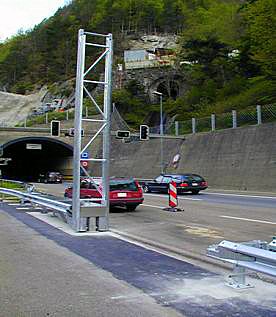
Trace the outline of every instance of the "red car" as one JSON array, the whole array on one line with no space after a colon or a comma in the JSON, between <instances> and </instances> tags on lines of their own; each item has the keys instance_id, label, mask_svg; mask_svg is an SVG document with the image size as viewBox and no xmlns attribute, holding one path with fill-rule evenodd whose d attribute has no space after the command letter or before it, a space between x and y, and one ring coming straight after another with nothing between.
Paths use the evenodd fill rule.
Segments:
<instances>
[{"instance_id":1,"label":"red car","mask_svg":"<svg viewBox=\"0 0 276 317\"><path fill-rule=\"evenodd\" d=\"M134 211L138 205L142 203L144 199L142 189L137 181L131 178L110 178L110 206L120 206L125 207L129 211ZM81 181L80 198L82 199L89 198L100 198L102 197L100 193L92 182L86 179L86 180ZM68 187L65 191L64 197L72 198L72 187ZM96 178L95 182L101 190L101 180L97 179Z\"/></svg>"}]
</instances>

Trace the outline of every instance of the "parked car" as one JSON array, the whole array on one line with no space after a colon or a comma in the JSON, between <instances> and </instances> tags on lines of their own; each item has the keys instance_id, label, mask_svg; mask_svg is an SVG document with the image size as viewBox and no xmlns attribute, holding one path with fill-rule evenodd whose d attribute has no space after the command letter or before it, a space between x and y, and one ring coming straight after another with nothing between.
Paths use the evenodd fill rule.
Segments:
<instances>
[{"instance_id":1,"label":"parked car","mask_svg":"<svg viewBox=\"0 0 276 317\"><path fill-rule=\"evenodd\" d=\"M38 178L38 182L51 183L62 183L63 181L63 177L61 173L57 172L46 172L48 173L40 174Z\"/></svg>"},{"instance_id":2,"label":"parked car","mask_svg":"<svg viewBox=\"0 0 276 317\"><path fill-rule=\"evenodd\" d=\"M204 178L199 175L195 174L161 174L152 181L147 181L142 184L143 189L145 193L153 192L168 193L169 185L171 181L175 181L177 185L177 193L192 192L192 194L198 194L200 190L204 190L209 187Z\"/></svg>"},{"instance_id":3,"label":"parked car","mask_svg":"<svg viewBox=\"0 0 276 317\"><path fill-rule=\"evenodd\" d=\"M125 207L129 211L134 211L138 205L142 203L144 199L142 189L138 182L132 178L110 178L110 207L118 206ZM101 198L102 196L100 192L102 188L102 183L101 178L93 179L94 183L85 178L81 180L80 193L80 198L84 199L87 198ZM67 197L72 198L72 186L66 188L64 196ZM99 191L96 189L95 182L97 186L98 184Z\"/></svg>"}]
</instances>

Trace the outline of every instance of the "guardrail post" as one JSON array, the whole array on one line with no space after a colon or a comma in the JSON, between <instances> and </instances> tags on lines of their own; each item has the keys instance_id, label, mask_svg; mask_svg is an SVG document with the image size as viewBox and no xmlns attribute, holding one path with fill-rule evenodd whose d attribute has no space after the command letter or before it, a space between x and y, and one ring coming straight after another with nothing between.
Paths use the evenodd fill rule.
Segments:
<instances>
[{"instance_id":1,"label":"guardrail post","mask_svg":"<svg viewBox=\"0 0 276 317\"><path fill-rule=\"evenodd\" d=\"M215 114L211 114L211 130L214 131L215 131L215 121L216 117L215 119Z\"/></svg>"},{"instance_id":2,"label":"guardrail post","mask_svg":"<svg viewBox=\"0 0 276 317\"><path fill-rule=\"evenodd\" d=\"M225 284L229 286L237 289L248 288L250 287L250 284L247 284L245 280L246 276L246 272L244 267L241 267L237 265L235 265L233 269L233 273L228 276L231 280Z\"/></svg>"},{"instance_id":3,"label":"guardrail post","mask_svg":"<svg viewBox=\"0 0 276 317\"><path fill-rule=\"evenodd\" d=\"M175 121L175 135L178 136L179 134L179 122L177 121Z\"/></svg>"},{"instance_id":4,"label":"guardrail post","mask_svg":"<svg viewBox=\"0 0 276 317\"><path fill-rule=\"evenodd\" d=\"M257 105L256 110L257 108L257 123L258 125L262 124L262 120L261 107L260 105Z\"/></svg>"},{"instance_id":5,"label":"guardrail post","mask_svg":"<svg viewBox=\"0 0 276 317\"><path fill-rule=\"evenodd\" d=\"M236 110L232 110L232 128L237 128L237 114Z\"/></svg>"},{"instance_id":6,"label":"guardrail post","mask_svg":"<svg viewBox=\"0 0 276 317\"><path fill-rule=\"evenodd\" d=\"M48 124L48 113L46 113L45 116L45 124Z\"/></svg>"},{"instance_id":7,"label":"guardrail post","mask_svg":"<svg viewBox=\"0 0 276 317\"><path fill-rule=\"evenodd\" d=\"M196 119L194 118L192 118L192 133L195 134L196 132Z\"/></svg>"},{"instance_id":8,"label":"guardrail post","mask_svg":"<svg viewBox=\"0 0 276 317\"><path fill-rule=\"evenodd\" d=\"M24 121L24 128L28 127L27 126L27 118L25 118Z\"/></svg>"},{"instance_id":9,"label":"guardrail post","mask_svg":"<svg viewBox=\"0 0 276 317\"><path fill-rule=\"evenodd\" d=\"M69 118L69 109L67 109L66 114L66 119L68 122Z\"/></svg>"}]
</instances>

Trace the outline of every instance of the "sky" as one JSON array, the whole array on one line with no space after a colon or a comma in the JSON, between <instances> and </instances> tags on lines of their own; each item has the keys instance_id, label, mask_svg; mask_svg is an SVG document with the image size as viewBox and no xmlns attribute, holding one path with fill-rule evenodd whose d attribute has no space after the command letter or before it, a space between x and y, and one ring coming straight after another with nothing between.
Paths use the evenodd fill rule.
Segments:
<instances>
[{"instance_id":1,"label":"sky","mask_svg":"<svg viewBox=\"0 0 276 317\"><path fill-rule=\"evenodd\" d=\"M9 38L13 35L17 34L18 30L22 29L25 31L33 27L41 22L45 18L52 16L57 10L59 8L70 2L71 1L65 0L0 0L0 41L3 42L7 38Z\"/></svg>"}]
</instances>

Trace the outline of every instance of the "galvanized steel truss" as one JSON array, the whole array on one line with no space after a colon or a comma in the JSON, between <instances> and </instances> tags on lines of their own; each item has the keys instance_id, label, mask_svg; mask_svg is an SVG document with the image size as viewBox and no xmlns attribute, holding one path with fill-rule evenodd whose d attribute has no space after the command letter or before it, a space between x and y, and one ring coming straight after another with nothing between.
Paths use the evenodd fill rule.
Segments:
<instances>
[{"instance_id":1,"label":"galvanized steel truss","mask_svg":"<svg viewBox=\"0 0 276 317\"><path fill-rule=\"evenodd\" d=\"M96 33L86 32L80 28L78 35L78 46L77 69L76 83L75 104L75 117L74 126L75 130L74 139L74 160L73 183L73 204L72 208L73 226L76 231L81 231L81 207L89 205L93 208L94 203L88 199L80 199L80 182L81 178L80 171L82 169L86 176L93 180L92 176L81 166L81 161L96 162L101 164L102 178L102 188L96 187L101 192L102 198L93 199L93 202L97 201L97 205L105 209L105 216L101 218L102 230L108 230L109 202L109 158L110 136L110 126L111 98L112 84L111 80L112 76L112 55L113 47L112 34L105 35ZM81 137L82 121L101 125L98 129L93 128L97 131L88 142L82 148ZM83 102L84 93L89 97L101 118L99 119L82 118ZM98 137L102 137L102 158L81 158L82 154L89 148ZM104 88L104 98L103 107L100 106L90 92L91 85L102 85ZM101 54L86 68L85 62L86 60L86 46L91 46L102 50ZM88 74L93 77L93 71L97 64L104 61L105 65L104 81L88 78ZM87 42L87 38L98 39L106 40L104 44L94 43Z\"/></svg>"}]
</instances>

